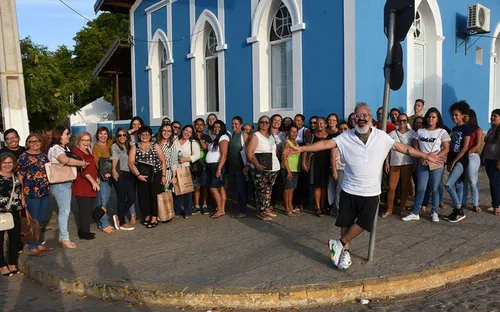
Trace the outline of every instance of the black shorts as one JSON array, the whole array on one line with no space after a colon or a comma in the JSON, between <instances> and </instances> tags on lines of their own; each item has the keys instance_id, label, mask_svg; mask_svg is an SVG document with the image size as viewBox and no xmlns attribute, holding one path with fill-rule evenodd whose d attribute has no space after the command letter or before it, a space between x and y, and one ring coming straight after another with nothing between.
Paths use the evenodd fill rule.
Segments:
<instances>
[{"instance_id":1,"label":"black shorts","mask_svg":"<svg viewBox=\"0 0 500 312\"><path fill-rule=\"evenodd\" d=\"M355 223L363 229L369 232L372 231L373 220L376 214L376 211L379 204L379 196L366 197L348 194L342 190L340 194L339 215L335 225L339 227L349 227Z\"/></svg>"}]
</instances>

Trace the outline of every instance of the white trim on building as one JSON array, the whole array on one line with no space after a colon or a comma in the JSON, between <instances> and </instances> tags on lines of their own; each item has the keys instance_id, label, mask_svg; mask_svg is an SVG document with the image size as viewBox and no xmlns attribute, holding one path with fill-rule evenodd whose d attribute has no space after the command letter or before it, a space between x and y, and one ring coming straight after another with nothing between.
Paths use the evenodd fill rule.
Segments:
<instances>
[{"instance_id":1,"label":"white trim on building","mask_svg":"<svg viewBox=\"0 0 500 312\"><path fill-rule=\"evenodd\" d=\"M356 100L356 53L355 36L356 14L355 12L356 0L344 0L343 6L344 10L343 14L344 24L344 119L346 119L350 113L354 111Z\"/></svg>"},{"instance_id":2,"label":"white trim on building","mask_svg":"<svg viewBox=\"0 0 500 312\"><path fill-rule=\"evenodd\" d=\"M255 123L260 116L266 114L271 115L276 113L280 113L285 116L293 117L295 114L302 113L303 109L302 54L302 32L305 28L305 24L302 21L302 12L296 0L261 0L256 7L252 19L251 35L246 41L252 44L252 62L253 84L253 119ZM286 6L291 16L292 21L292 25L291 29L292 33L293 93L293 107L284 109L271 109L270 74L269 57L270 51L269 36L271 24L275 14L282 2Z\"/></svg>"},{"instance_id":3,"label":"white trim on building","mask_svg":"<svg viewBox=\"0 0 500 312\"><path fill-rule=\"evenodd\" d=\"M157 29L154 35L148 45L148 65L145 70L148 70L149 90L149 110L150 126L160 126L163 117L167 116L173 121L173 72L172 67L173 61L170 43L167 36L161 29ZM160 55L160 48L166 49L165 67L166 65L165 71L167 71L167 82L166 91L168 96L166 105L167 111L163 111L162 94L162 67Z\"/></svg>"},{"instance_id":4,"label":"white trim on building","mask_svg":"<svg viewBox=\"0 0 500 312\"><path fill-rule=\"evenodd\" d=\"M136 70L135 65L136 67L135 60L135 44L131 44L131 73L132 95L132 104L133 116L137 116L137 108L136 93L137 95L136 86ZM134 14L137 8L142 2L142 0L137 0L132 6L129 13L130 27L130 34L132 39L134 39L135 33L135 19Z\"/></svg>"},{"instance_id":5,"label":"white trim on building","mask_svg":"<svg viewBox=\"0 0 500 312\"><path fill-rule=\"evenodd\" d=\"M490 57L490 66L489 89L489 109L487 113L487 120L489 120L490 114L494 109L500 108L500 44L500 22L496 27L492 37L492 43Z\"/></svg>"},{"instance_id":6,"label":"white trim on building","mask_svg":"<svg viewBox=\"0 0 500 312\"><path fill-rule=\"evenodd\" d=\"M442 62L443 58L442 49L442 45L444 40L441 15L437 0L416 0L415 5L415 15L418 9L425 26L425 30L424 75L424 99L426 102L426 107L435 107L441 111L442 105ZM413 106L416 99L414 88L415 62L415 42L414 37L415 25L413 25L407 35L406 85L407 91L407 113L413 114Z\"/></svg>"},{"instance_id":7,"label":"white trim on building","mask_svg":"<svg viewBox=\"0 0 500 312\"><path fill-rule=\"evenodd\" d=\"M224 121L226 116L225 101L225 51L227 48L225 41L224 31L217 17L210 11L205 9L201 14L193 28L191 37L190 52L187 56L191 61L191 73L192 121L200 117L204 117L210 113L215 113L219 119ZM207 37L211 30L213 30L217 39L216 53L218 60L218 96L219 110L216 112L207 111L206 77L206 70L204 52L205 52Z\"/></svg>"}]
</instances>

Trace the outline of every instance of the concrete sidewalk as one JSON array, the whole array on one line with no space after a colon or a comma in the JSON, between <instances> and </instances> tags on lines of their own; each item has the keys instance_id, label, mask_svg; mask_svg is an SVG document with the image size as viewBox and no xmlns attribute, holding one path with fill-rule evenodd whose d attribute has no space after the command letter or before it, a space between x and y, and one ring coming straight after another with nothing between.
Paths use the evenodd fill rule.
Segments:
<instances>
[{"instance_id":1,"label":"concrete sidewalk","mask_svg":"<svg viewBox=\"0 0 500 312\"><path fill-rule=\"evenodd\" d=\"M366 297L375 298L408 293L441 285L500 267L500 252L494 252L500 245L499 217L485 211L476 213L468 209L466 219L456 225L443 220L434 224L427 215L419 221L402 222L397 214L379 220L375 261L366 262L369 235L365 233L353 242L351 252L354 263L348 272L340 272L331 267L326 240L339 237L339 229L334 226L335 218L327 216L321 218L304 211L299 217L291 218L281 214L271 222L265 222L252 216L244 219L232 219L228 214L237 210L235 203L230 203L227 216L214 220L200 214L188 220L180 219L148 230L137 223L135 231L119 231L108 235L96 230L96 239L92 241L77 240L74 219L70 220L70 233L79 248L72 250L58 248L55 214L50 225L55 231L48 232L47 245L57 249L43 258L29 257L24 252L22 266L28 276L49 286L63 288L73 292L100 297L155 303L213 307L218 306L257 308L343 302L353 300L364 293ZM481 208L490 202L488 180L482 170L480 178ZM440 211L441 217L451 212L451 207ZM378 291L372 286L384 284ZM116 200L113 192L112 204Z\"/></svg>"}]
</instances>

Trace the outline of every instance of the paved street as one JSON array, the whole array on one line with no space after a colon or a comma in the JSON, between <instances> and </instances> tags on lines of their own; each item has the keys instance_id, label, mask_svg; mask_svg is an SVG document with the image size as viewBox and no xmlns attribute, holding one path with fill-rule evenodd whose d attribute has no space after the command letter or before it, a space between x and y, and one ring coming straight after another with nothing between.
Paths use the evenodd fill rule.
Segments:
<instances>
[{"instance_id":1,"label":"paved street","mask_svg":"<svg viewBox=\"0 0 500 312\"><path fill-rule=\"evenodd\" d=\"M326 307L307 309L259 310L273 312L313 312L336 311L344 312L357 311L471 311L500 311L500 303L498 287L500 283L500 273L495 272L454 286L441 289L435 292L419 294L408 297L395 299L387 301L374 302L367 305L353 304L331 307ZM16 311L45 312L67 311L74 312L84 311L99 312L151 312L155 311L172 312L186 311L199 312L204 312L208 309L184 308L186 309L149 306L140 306L132 305L121 302L106 301L89 298L84 298L69 294L63 294L44 288L37 284L20 276L8 278L0 278L0 310L6 312ZM237 310L225 309L215 309L212 311L228 312ZM238 310L238 312L254 312L251 310Z\"/></svg>"}]
</instances>

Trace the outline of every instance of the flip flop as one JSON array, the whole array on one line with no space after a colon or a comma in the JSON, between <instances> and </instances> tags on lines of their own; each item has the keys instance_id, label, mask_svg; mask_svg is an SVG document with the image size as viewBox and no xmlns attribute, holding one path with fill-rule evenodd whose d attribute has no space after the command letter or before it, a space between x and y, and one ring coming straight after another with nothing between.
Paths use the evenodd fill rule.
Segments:
<instances>
[{"instance_id":1,"label":"flip flop","mask_svg":"<svg viewBox=\"0 0 500 312\"><path fill-rule=\"evenodd\" d=\"M219 218L225 215L226 214L218 214L220 215L216 214L214 214L210 216L210 218L215 219Z\"/></svg>"}]
</instances>

